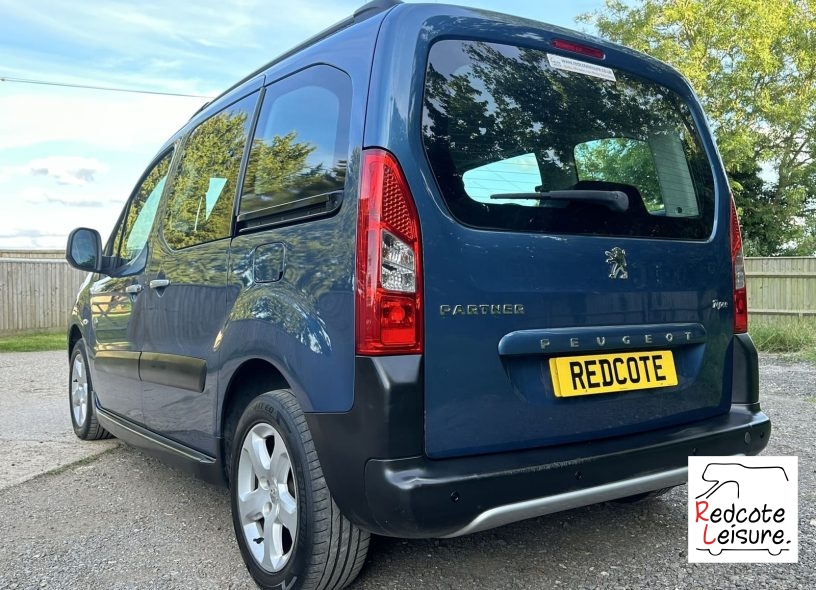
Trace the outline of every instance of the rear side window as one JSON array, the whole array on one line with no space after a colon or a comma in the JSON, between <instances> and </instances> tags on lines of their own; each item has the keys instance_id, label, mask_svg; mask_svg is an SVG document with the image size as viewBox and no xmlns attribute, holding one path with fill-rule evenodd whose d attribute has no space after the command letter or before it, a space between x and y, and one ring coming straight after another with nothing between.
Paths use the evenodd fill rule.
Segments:
<instances>
[{"instance_id":1,"label":"rear side window","mask_svg":"<svg viewBox=\"0 0 816 590\"><path fill-rule=\"evenodd\" d=\"M174 249L180 249L228 237L231 232L234 202L240 166L257 98L257 93L245 98L204 121L191 134L182 154L178 170L170 188L163 228L163 235L168 245Z\"/></svg>"},{"instance_id":2,"label":"rear side window","mask_svg":"<svg viewBox=\"0 0 816 590\"><path fill-rule=\"evenodd\" d=\"M678 94L652 81L618 70L564 66L565 60L541 50L473 41L443 40L432 45L426 73L422 133L427 156L446 204L460 222L477 228L551 233L694 239L707 239L713 230L714 184L710 166L688 106Z\"/></svg>"},{"instance_id":3,"label":"rear side window","mask_svg":"<svg viewBox=\"0 0 816 590\"><path fill-rule=\"evenodd\" d=\"M252 143L239 206L239 229L298 219L311 215L330 212L340 203L339 196L345 185L351 91L351 80L345 73L332 67L320 65L308 68L269 86L265 95Z\"/></svg>"}]
</instances>

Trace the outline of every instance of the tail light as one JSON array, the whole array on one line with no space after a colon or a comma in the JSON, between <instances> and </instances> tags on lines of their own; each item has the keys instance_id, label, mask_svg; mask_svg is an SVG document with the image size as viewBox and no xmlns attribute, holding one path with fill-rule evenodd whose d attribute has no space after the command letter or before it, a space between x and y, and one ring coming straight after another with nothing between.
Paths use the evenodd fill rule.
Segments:
<instances>
[{"instance_id":1,"label":"tail light","mask_svg":"<svg viewBox=\"0 0 816 590\"><path fill-rule=\"evenodd\" d=\"M734 293L734 333L744 333L748 331L747 291L744 258L740 227L734 200L732 196L730 213L731 219L730 231L731 253L733 271Z\"/></svg>"},{"instance_id":2,"label":"tail light","mask_svg":"<svg viewBox=\"0 0 816 590\"><path fill-rule=\"evenodd\" d=\"M393 155L381 149L366 149L362 155L357 243L356 328L356 352L361 355L421 354L423 348L422 327L422 282L419 222L415 206L402 170Z\"/></svg>"}]
</instances>

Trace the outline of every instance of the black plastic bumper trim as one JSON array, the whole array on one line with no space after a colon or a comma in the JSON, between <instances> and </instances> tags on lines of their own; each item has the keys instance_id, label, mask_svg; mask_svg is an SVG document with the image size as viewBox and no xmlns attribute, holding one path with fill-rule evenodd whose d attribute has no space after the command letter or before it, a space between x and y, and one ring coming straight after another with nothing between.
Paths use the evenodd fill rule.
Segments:
<instances>
[{"instance_id":1,"label":"black plastic bumper trim","mask_svg":"<svg viewBox=\"0 0 816 590\"><path fill-rule=\"evenodd\" d=\"M759 404L758 354L754 344L748 333L743 334L736 334L733 339L732 398L732 403Z\"/></svg>"},{"instance_id":2,"label":"black plastic bumper trim","mask_svg":"<svg viewBox=\"0 0 816 590\"><path fill-rule=\"evenodd\" d=\"M139 375L142 381L163 385L168 387L185 389L199 393L203 392L204 388L207 369L205 361L197 358L163 353L143 352L139 364Z\"/></svg>"},{"instance_id":3,"label":"black plastic bumper trim","mask_svg":"<svg viewBox=\"0 0 816 590\"><path fill-rule=\"evenodd\" d=\"M357 525L375 534L411 538L445 537L460 532L485 513L516 504L561 496L571 508L578 497L589 503L606 499L611 490L625 495L648 481L654 482L687 467L689 455L757 455L767 444L771 429L770 420L760 410L759 403L734 393L737 400L745 398L747 403L733 403L728 413L693 423L618 437L519 451L437 460L423 456L424 426L422 356L394 357L357 357L355 368L355 400L350 412L305 414L323 471L333 498L344 515ZM746 355L744 369L750 374L751 354Z\"/></svg>"},{"instance_id":4,"label":"black plastic bumper trim","mask_svg":"<svg viewBox=\"0 0 816 590\"><path fill-rule=\"evenodd\" d=\"M346 517L357 523L369 523L368 529L374 527L368 504L365 499L365 465L371 458L384 459L418 456L423 453L424 425L422 355L408 355L388 357L357 357L355 363L355 395L353 407L346 413L307 413L305 416L311 432L325 478L334 499Z\"/></svg>"},{"instance_id":5,"label":"black plastic bumper trim","mask_svg":"<svg viewBox=\"0 0 816 590\"><path fill-rule=\"evenodd\" d=\"M369 518L360 525L377 534L400 537L444 537L468 532L467 527L485 513L515 504L563 495L583 496L584 503L570 501L566 507L570 508L610 499L609 492L616 489L623 497L636 487L625 484L629 480L668 473L687 467L688 455L755 455L767 445L771 427L768 417L743 405L734 405L728 414L683 426L609 439L515 452L444 460L433 460L423 457L394 460L370 460L366 466L366 499Z\"/></svg>"},{"instance_id":6,"label":"black plastic bumper trim","mask_svg":"<svg viewBox=\"0 0 816 590\"><path fill-rule=\"evenodd\" d=\"M97 351L95 355L93 364L96 370L121 377L138 381L139 379L139 361L141 353L137 351Z\"/></svg>"}]
</instances>

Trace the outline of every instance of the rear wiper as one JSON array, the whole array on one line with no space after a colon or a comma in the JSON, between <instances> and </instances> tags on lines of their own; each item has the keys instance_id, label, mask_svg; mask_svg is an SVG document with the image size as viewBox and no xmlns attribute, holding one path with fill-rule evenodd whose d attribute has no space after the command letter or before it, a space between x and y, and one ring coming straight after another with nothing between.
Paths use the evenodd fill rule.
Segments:
<instances>
[{"instance_id":1,"label":"rear wiper","mask_svg":"<svg viewBox=\"0 0 816 590\"><path fill-rule=\"evenodd\" d=\"M529 193L518 193L494 194L489 197L497 200L501 199L524 200L530 199L537 200L582 201L586 201L604 206L615 212L626 212L629 207L629 198L627 194L621 191L613 190L591 190L578 189L574 190L563 190Z\"/></svg>"}]
</instances>

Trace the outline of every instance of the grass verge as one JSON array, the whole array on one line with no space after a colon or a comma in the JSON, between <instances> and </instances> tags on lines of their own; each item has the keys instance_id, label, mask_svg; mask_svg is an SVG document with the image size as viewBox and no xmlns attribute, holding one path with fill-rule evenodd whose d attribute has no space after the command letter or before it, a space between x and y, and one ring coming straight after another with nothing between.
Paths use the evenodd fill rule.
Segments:
<instances>
[{"instance_id":1,"label":"grass verge","mask_svg":"<svg viewBox=\"0 0 816 590\"><path fill-rule=\"evenodd\" d=\"M811 319L804 319L792 318L775 320L764 319L752 320L750 326L749 331L758 350L767 352L792 354L799 358L816 363L816 321Z\"/></svg>"},{"instance_id":2,"label":"grass verge","mask_svg":"<svg viewBox=\"0 0 816 590\"><path fill-rule=\"evenodd\" d=\"M0 337L0 352L29 352L59 350L65 350L67 346L66 335L64 331L50 332L42 332L10 335Z\"/></svg>"}]
</instances>

